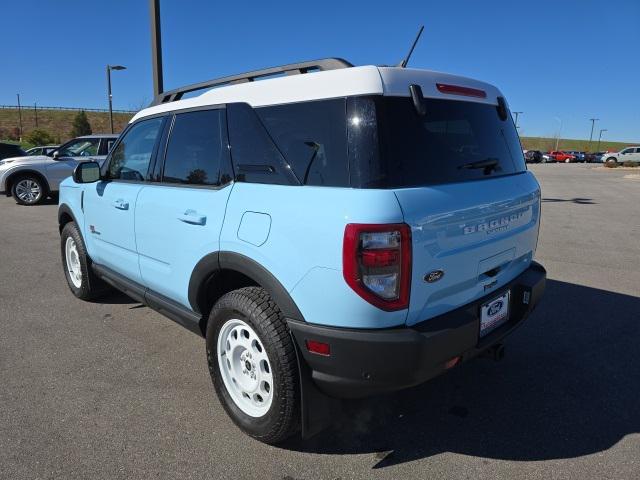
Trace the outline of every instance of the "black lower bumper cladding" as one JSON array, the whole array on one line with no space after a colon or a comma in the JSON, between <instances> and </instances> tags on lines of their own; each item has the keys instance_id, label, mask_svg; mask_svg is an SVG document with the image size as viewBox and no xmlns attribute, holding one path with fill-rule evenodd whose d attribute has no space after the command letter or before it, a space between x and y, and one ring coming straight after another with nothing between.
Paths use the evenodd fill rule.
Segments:
<instances>
[{"instance_id":1,"label":"black lower bumper cladding","mask_svg":"<svg viewBox=\"0 0 640 480\"><path fill-rule=\"evenodd\" d=\"M487 296L450 312L409 327L385 329L347 329L308 324L304 322L289 320L289 326L313 382L325 394L339 398L358 398L398 390L422 383L446 370L448 361L460 356L459 362L473 358L501 341L521 324L535 307L544 292L546 276L546 271L540 264L533 262L527 270L506 285ZM511 289L511 302L508 322L483 337L479 337L480 321L479 316L480 306L507 289ZM329 356L318 355L307 351L306 340L328 343L331 350Z\"/></svg>"}]
</instances>

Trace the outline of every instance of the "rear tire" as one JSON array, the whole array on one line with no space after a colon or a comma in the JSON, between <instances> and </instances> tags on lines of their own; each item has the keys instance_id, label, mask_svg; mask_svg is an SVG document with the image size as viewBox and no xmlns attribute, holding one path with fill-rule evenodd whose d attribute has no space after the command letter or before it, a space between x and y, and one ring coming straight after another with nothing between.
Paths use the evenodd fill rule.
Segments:
<instances>
[{"instance_id":1,"label":"rear tire","mask_svg":"<svg viewBox=\"0 0 640 480\"><path fill-rule=\"evenodd\" d=\"M47 196L47 188L44 182L38 177L34 175L24 175L17 178L13 183L11 190L12 196L18 204L28 206L35 205L43 201Z\"/></svg>"},{"instance_id":2,"label":"rear tire","mask_svg":"<svg viewBox=\"0 0 640 480\"><path fill-rule=\"evenodd\" d=\"M300 425L300 389L298 368L295 347L280 309L264 289L257 287L246 287L228 293L220 298L210 313L206 334L206 348L209 369L216 393L226 412L240 429L257 440L270 444L279 443L296 433Z\"/></svg>"},{"instance_id":3,"label":"rear tire","mask_svg":"<svg viewBox=\"0 0 640 480\"><path fill-rule=\"evenodd\" d=\"M91 261L86 252L86 248L77 226L74 222L69 222L64 227L61 233L61 250L62 262L66 279L69 287L73 294L78 298L84 300L91 300L99 297L109 292L111 288L94 274L91 268Z\"/></svg>"}]
</instances>

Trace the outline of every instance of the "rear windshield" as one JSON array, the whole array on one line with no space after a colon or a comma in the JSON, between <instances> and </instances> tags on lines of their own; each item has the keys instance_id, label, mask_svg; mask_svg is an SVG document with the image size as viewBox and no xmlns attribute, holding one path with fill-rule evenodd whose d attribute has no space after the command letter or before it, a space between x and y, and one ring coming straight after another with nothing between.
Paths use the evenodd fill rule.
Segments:
<instances>
[{"instance_id":1,"label":"rear windshield","mask_svg":"<svg viewBox=\"0 0 640 480\"><path fill-rule=\"evenodd\" d=\"M396 188L432 185L490 178L522 172L526 169L519 138L511 118L500 120L496 106L474 102L436 99L426 99L426 116L418 116L410 97L350 97L347 107L347 118L351 184L357 188Z\"/></svg>"}]
</instances>

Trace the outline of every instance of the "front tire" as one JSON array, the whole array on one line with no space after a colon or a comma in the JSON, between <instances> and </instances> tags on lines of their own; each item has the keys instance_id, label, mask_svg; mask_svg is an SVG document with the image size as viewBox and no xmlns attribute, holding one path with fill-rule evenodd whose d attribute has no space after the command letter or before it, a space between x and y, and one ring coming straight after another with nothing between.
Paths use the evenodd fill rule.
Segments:
<instances>
[{"instance_id":1,"label":"front tire","mask_svg":"<svg viewBox=\"0 0 640 480\"><path fill-rule=\"evenodd\" d=\"M105 294L110 290L109 286L97 277L91 269L91 261L87 254L85 245L75 222L69 222L64 227L61 233L61 250L62 262L67 282L70 289L77 298L84 300L91 300Z\"/></svg>"},{"instance_id":2,"label":"front tire","mask_svg":"<svg viewBox=\"0 0 640 480\"><path fill-rule=\"evenodd\" d=\"M43 201L47 197L46 186L40 178L34 175L26 175L18 178L14 181L11 190L13 197L18 204L28 206L35 205Z\"/></svg>"},{"instance_id":3,"label":"front tire","mask_svg":"<svg viewBox=\"0 0 640 480\"><path fill-rule=\"evenodd\" d=\"M611 157L607 158L606 162L608 163L610 162L617 163L617 159L614 157Z\"/></svg>"},{"instance_id":4,"label":"front tire","mask_svg":"<svg viewBox=\"0 0 640 480\"><path fill-rule=\"evenodd\" d=\"M210 314L206 334L206 345L208 364L215 391L226 412L240 429L254 438L268 444L279 443L296 433L300 424L300 390L298 369L295 348L281 311L265 290L258 287L246 287L226 294L219 299Z\"/></svg>"}]
</instances>

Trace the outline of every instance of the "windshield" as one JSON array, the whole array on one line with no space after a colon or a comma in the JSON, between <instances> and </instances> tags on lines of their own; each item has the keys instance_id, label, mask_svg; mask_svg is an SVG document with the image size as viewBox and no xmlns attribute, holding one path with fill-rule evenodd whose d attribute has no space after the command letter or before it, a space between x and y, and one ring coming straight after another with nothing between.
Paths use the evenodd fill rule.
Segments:
<instances>
[{"instance_id":1,"label":"windshield","mask_svg":"<svg viewBox=\"0 0 640 480\"><path fill-rule=\"evenodd\" d=\"M351 174L353 186L364 188L395 188L431 185L483 179L521 172L526 169L519 138L511 118L500 119L495 105L455 100L426 99L426 116L418 116L410 98L400 97L352 97L347 110Z\"/></svg>"}]
</instances>

